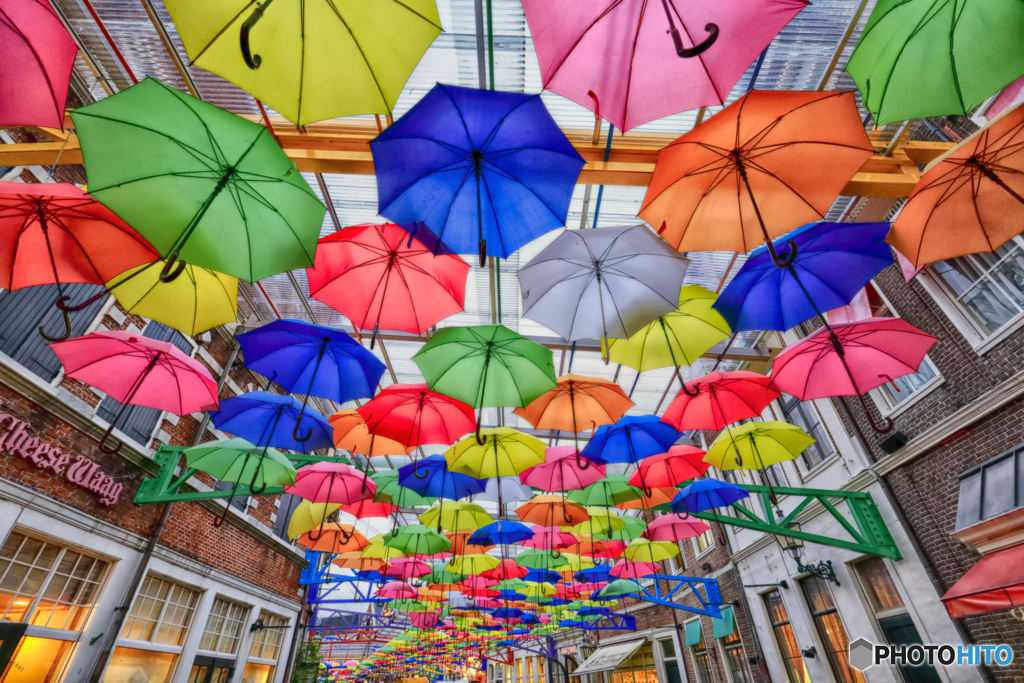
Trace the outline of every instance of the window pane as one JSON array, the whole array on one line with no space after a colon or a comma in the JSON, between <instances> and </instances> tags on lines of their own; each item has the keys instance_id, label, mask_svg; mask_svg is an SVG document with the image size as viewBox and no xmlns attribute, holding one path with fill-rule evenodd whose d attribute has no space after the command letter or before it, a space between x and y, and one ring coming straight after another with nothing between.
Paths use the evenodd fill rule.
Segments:
<instances>
[{"instance_id":1,"label":"window pane","mask_svg":"<svg viewBox=\"0 0 1024 683\"><path fill-rule=\"evenodd\" d=\"M4 678L4 683L50 683L56 680L61 671L63 663L74 644L74 642L35 637L24 637L21 641Z\"/></svg>"},{"instance_id":2,"label":"window pane","mask_svg":"<svg viewBox=\"0 0 1024 683\"><path fill-rule=\"evenodd\" d=\"M751 683L745 655L742 646L726 648L725 653L726 664L732 676L733 683Z\"/></svg>"},{"instance_id":3,"label":"window pane","mask_svg":"<svg viewBox=\"0 0 1024 683\"><path fill-rule=\"evenodd\" d=\"M863 683L864 679L859 672L849 667L848 654L849 643L847 634L838 613L829 587L826 581L818 577L810 577L800 582L812 613L819 636L824 643L829 664L836 678L843 683Z\"/></svg>"},{"instance_id":4,"label":"window pane","mask_svg":"<svg viewBox=\"0 0 1024 683\"><path fill-rule=\"evenodd\" d=\"M925 357L918 372L893 379L880 387L890 406L894 406L905 400L922 387L937 376L937 372L929 359Z\"/></svg>"},{"instance_id":5,"label":"window pane","mask_svg":"<svg viewBox=\"0 0 1024 683\"><path fill-rule=\"evenodd\" d=\"M117 647L114 651L103 679L103 683L166 683L170 681L177 655L165 653Z\"/></svg>"},{"instance_id":6,"label":"window pane","mask_svg":"<svg viewBox=\"0 0 1024 683\"><path fill-rule=\"evenodd\" d=\"M813 405L802 402L795 398L789 396L783 405L784 420L801 428L816 441L803 452L802 458L806 467L810 469L834 453L834 449Z\"/></svg>"},{"instance_id":7,"label":"window pane","mask_svg":"<svg viewBox=\"0 0 1024 683\"><path fill-rule=\"evenodd\" d=\"M789 622L788 615L779 591L773 591L763 597L770 617L778 646L783 657L790 683L810 683L798 644Z\"/></svg>"},{"instance_id":8,"label":"window pane","mask_svg":"<svg viewBox=\"0 0 1024 683\"><path fill-rule=\"evenodd\" d=\"M857 564L858 572L862 578L873 606L875 613L904 607L904 603L883 560L876 557Z\"/></svg>"},{"instance_id":9,"label":"window pane","mask_svg":"<svg viewBox=\"0 0 1024 683\"><path fill-rule=\"evenodd\" d=\"M181 645L195 608L198 596L197 592L151 576L146 578L134 603L122 630L122 638L146 641L167 645Z\"/></svg>"},{"instance_id":10,"label":"window pane","mask_svg":"<svg viewBox=\"0 0 1024 683\"><path fill-rule=\"evenodd\" d=\"M242 675L241 683L267 683L272 680L274 672L274 667L270 665L265 664L247 663Z\"/></svg>"},{"instance_id":11,"label":"window pane","mask_svg":"<svg viewBox=\"0 0 1024 683\"><path fill-rule=\"evenodd\" d=\"M659 641L662 650L663 658L674 659L676 655L673 641L670 637Z\"/></svg>"}]
</instances>

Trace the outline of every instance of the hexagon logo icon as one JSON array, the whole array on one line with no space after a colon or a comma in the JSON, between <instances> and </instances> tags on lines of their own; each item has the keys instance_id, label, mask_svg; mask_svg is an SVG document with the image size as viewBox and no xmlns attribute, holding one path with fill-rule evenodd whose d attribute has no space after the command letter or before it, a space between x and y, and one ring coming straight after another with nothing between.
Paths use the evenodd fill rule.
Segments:
<instances>
[{"instance_id":1,"label":"hexagon logo icon","mask_svg":"<svg viewBox=\"0 0 1024 683\"><path fill-rule=\"evenodd\" d=\"M858 670L862 671L873 665L874 661L873 654L874 648L873 644L863 638L859 638L849 644L849 664Z\"/></svg>"}]
</instances>

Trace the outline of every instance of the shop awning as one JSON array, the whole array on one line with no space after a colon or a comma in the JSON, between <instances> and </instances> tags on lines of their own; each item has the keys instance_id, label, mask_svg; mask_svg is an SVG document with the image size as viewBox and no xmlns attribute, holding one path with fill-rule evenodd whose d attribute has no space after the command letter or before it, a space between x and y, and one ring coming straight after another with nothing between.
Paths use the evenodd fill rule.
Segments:
<instances>
[{"instance_id":1,"label":"shop awning","mask_svg":"<svg viewBox=\"0 0 1024 683\"><path fill-rule=\"evenodd\" d=\"M942 598L948 613L952 618L956 618L998 610L1005 610L1024 605L1024 543L984 555Z\"/></svg>"},{"instance_id":2,"label":"shop awning","mask_svg":"<svg viewBox=\"0 0 1024 683\"><path fill-rule=\"evenodd\" d=\"M582 666L575 670L572 675L577 676L615 669L646 642L646 637L641 639L633 640L601 647L588 657Z\"/></svg>"}]
</instances>

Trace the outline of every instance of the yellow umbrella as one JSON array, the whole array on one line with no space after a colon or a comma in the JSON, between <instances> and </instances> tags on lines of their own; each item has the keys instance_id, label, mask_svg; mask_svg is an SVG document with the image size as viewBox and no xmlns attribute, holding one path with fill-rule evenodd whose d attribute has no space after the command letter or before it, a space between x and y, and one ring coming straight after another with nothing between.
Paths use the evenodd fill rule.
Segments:
<instances>
[{"instance_id":1,"label":"yellow umbrella","mask_svg":"<svg viewBox=\"0 0 1024 683\"><path fill-rule=\"evenodd\" d=\"M481 507L477 504L463 501L442 501L442 503L431 508L418 517L423 526L429 527L437 525L444 529L451 530L475 530L494 522L493 518Z\"/></svg>"},{"instance_id":2,"label":"yellow umbrella","mask_svg":"<svg viewBox=\"0 0 1024 683\"><path fill-rule=\"evenodd\" d=\"M445 451L444 455L450 471L481 479L503 476L515 476L527 469L545 461L546 443L508 427L479 430L485 443L478 443L475 434L467 436Z\"/></svg>"},{"instance_id":3,"label":"yellow umbrella","mask_svg":"<svg viewBox=\"0 0 1024 683\"><path fill-rule=\"evenodd\" d=\"M340 508L340 504L328 503L313 503L303 499L294 509L290 519L287 533L289 538L292 539L319 526L325 518Z\"/></svg>"},{"instance_id":4,"label":"yellow umbrella","mask_svg":"<svg viewBox=\"0 0 1024 683\"><path fill-rule=\"evenodd\" d=\"M360 553L365 557L370 557L387 560L406 557L406 554L394 548L385 545L380 541L381 535L371 538L371 544L364 548Z\"/></svg>"},{"instance_id":5,"label":"yellow umbrella","mask_svg":"<svg viewBox=\"0 0 1024 683\"><path fill-rule=\"evenodd\" d=\"M217 326L237 321L238 278L187 263L182 275L168 284L158 278L166 262L159 260L127 271L107 282L107 288L128 313L146 317L169 326L191 337Z\"/></svg>"},{"instance_id":6,"label":"yellow umbrella","mask_svg":"<svg viewBox=\"0 0 1024 683\"><path fill-rule=\"evenodd\" d=\"M648 562L652 563L669 559L678 555L680 551L676 543L661 541L653 541L643 538L636 538L624 549L623 556L630 561L639 562Z\"/></svg>"},{"instance_id":7,"label":"yellow umbrella","mask_svg":"<svg viewBox=\"0 0 1024 683\"><path fill-rule=\"evenodd\" d=\"M816 441L797 426L780 421L749 422L734 428L727 428L718 437L709 449L703 460L722 470L731 469L762 469L771 465L796 458L803 451Z\"/></svg>"},{"instance_id":8,"label":"yellow umbrella","mask_svg":"<svg viewBox=\"0 0 1024 683\"><path fill-rule=\"evenodd\" d=\"M574 571L578 571L582 569L594 567L595 563L591 559L570 553L562 553L562 558L566 560L567 564L563 566L573 569Z\"/></svg>"},{"instance_id":9,"label":"yellow umbrella","mask_svg":"<svg viewBox=\"0 0 1024 683\"><path fill-rule=\"evenodd\" d=\"M573 526L561 527L561 530L574 534L591 536L603 534L624 529L626 525L622 518L607 508L598 508L590 507L585 510L591 515L590 519Z\"/></svg>"},{"instance_id":10,"label":"yellow umbrella","mask_svg":"<svg viewBox=\"0 0 1024 683\"><path fill-rule=\"evenodd\" d=\"M473 575L478 575L495 568L499 563L497 559L490 555L482 554L477 555L456 556L446 565L446 570L460 574Z\"/></svg>"}]
</instances>

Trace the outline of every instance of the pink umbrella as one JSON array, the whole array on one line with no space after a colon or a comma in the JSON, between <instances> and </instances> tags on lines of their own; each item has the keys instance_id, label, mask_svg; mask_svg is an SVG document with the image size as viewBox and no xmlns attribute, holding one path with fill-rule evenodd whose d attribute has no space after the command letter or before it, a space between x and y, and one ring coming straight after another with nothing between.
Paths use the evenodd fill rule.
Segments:
<instances>
[{"instance_id":1,"label":"pink umbrella","mask_svg":"<svg viewBox=\"0 0 1024 683\"><path fill-rule=\"evenodd\" d=\"M422 629L432 629L437 625L440 619L440 611L427 611L425 612L410 612L410 618L413 626Z\"/></svg>"},{"instance_id":2,"label":"pink umbrella","mask_svg":"<svg viewBox=\"0 0 1024 683\"><path fill-rule=\"evenodd\" d=\"M533 525L534 537L525 540L520 543L523 547L550 550L559 550L567 548L578 543L577 539L573 534L561 531L561 527L548 527L537 525Z\"/></svg>"},{"instance_id":3,"label":"pink umbrella","mask_svg":"<svg viewBox=\"0 0 1024 683\"><path fill-rule=\"evenodd\" d=\"M695 538L710 529L709 525L689 515L675 514L661 515L651 523L645 531L643 535L652 541L661 541L676 542L688 538Z\"/></svg>"},{"instance_id":4,"label":"pink umbrella","mask_svg":"<svg viewBox=\"0 0 1024 683\"><path fill-rule=\"evenodd\" d=\"M748 371L713 372L685 383L664 413L662 420L680 431L697 429L720 430L729 424L748 418L758 417L768 404L779 397L779 393L769 387L770 380L766 376Z\"/></svg>"},{"instance_id":5,"label":"pink umbrella","mask_svg":"<svg viewBox=\"0 0 1024 683\"><path fill-rule=\"evenodd\" d=\"M698 448L687 445L676 445L671 447L667 453L651 456L640 461L638 471L634 473L628 481L629 485L640 486L643 481L653 487L674 487L685 481L702 476L711 465L702 461L707 452Z\"/></svg>"},{"instance_id":6,"label":"pink umbrella","mask_svg":"<svg viewBox=\"0 0 1024 683\"><path fill-rule=\"evenodd\" d=\"M399 581L387 582L383 587L376 592L377 597L388 599L416 599L419 595L417 590L409 584Z\"/></svg>"},{"instance_id":7,"label":"pink umbrella","mask_svg":"<svg viewBox=\"0 0 1024 683\"><path fill-rule=\"evenodd\" d=\"M577 449L572 446L546 448L545 462L527 469L520 474L520 479L523 483L549 492L573 490L581 490L605 477L606 470L604 465L587 464L582 470L577 463ZM586 458L581 458L584 463L590 463Z\"/></svg>"},{"instance_id":8,"label":"pink umbrella","mask_svg":"<svg viewBox=\"0 0 1024 683\"><path fill-rule=\"evenodd\" d=\"M170 343L158 341L125 331L102 331L51 344L50 348L55 352L63 365L66 376L93 386L123 404L99 443L99 449L105 453L116 453L121 446L111 449L104 445L128 405L140 405L181 415L217 409L219 389L216 382L206 367Z\"/></svg>"},{"instance_id":9,"label":"pink umbrella","mask_svg":"<svg viewBox=\"0 0 1024 683\"><path fill-rule=\"evenodd\" d=\"M472 575L467 577L457 585L471 589L485 589L498 584L498 580L485 577L481 575Z\"/></svg>"},{"instance_id":10,"label":"pink umbrella","mask_svg":"<svg viewBox=\"0 0 1024 683\"><path fill-rule=\"evenodd\" d=\"M363 501L371 501L376 493L376 484L365 475L346 463L320 462L300 468L297 472L295 484L285 487L285 491L313 502L324 503L336 503L347 506Z\"/></svg>"},{"instance_id":11,"label":"pink umbrella","mask_svg":"<svg viewBox=\"0 0 1024 683\"><path fill-rule=\"evenodd\" d=\"M627 579L638 580L658 573L660 569L656 563L644 562L634 562L627 559L620 559L611 569L610 574L618 579Z\"/></svg>"},{"instance_id":12,"label":"pink umbrella","mask_svg":"<svg viewBox=\"0 0 1024 683\"><path fill-rule=\"evenodd\" d=\"M892 421L886 417L887 428L878 428L863 399L863 394L896 378L917 372L925 356L938 339L899 319L879 317L861 321L822 328L783 350L772 363L771 388L792 395L801 400L840 396L858 396L873 429L881 434L892 430Z\"/></svg>"},{"instance_id":13,"label":"pink umbrella","mask_svg":"<svg viewBox=\"0 0 1024 683\"><path fill-rule=\"evenodd\" d=\"M431 573L431 567L424 562L413 558L395 558L390 560L391 566L385 571L384 576L406 580L408 579L421 577Z\"/></svg>"},{"instance_id":14,"label":"pink umbrella","mask_svg":"<svg viewBox=\"0 0 1024 683\"><path fill-rule=\"evenodd\" d=\"M600 0L522 0L540 64L544 88L567 97L604 117L623 131L658 118L707 105L721 105L753 61L790 20L808 4L801 0Z\"/></svg>"}]
</instances>

